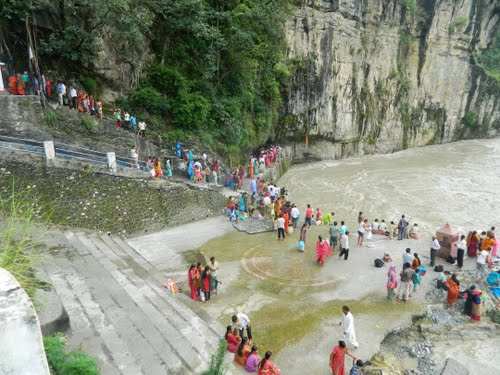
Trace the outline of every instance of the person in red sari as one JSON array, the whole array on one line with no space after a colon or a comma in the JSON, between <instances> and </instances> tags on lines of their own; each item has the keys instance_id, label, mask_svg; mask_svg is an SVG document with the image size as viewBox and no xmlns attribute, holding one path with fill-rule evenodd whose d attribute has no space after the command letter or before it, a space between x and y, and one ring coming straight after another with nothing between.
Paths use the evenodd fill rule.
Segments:
<instances>
[{"instance_id":1,"label":"person in red sari","mask_svg":"<svg viewBox=\"0 0 500 375\"><path fill-rule=\"evenodd\" d=\"M238 333L236 329L233 330L231 325L229 325L226 330L225 339L227 343L227 350L232 353L236 353L237 350L241 341L241 338Z\"/></svg>"},{"instance_id":2,"label":"person in red sari","mask_svg":"<svg viewBox=\"0 0 500 375\"><path fill-rule=\"evenodd\" d=\"M10 75L8 79L8 89L9 93L13 95L17 95L17 79L16 75Z\"/></svg>"},{"instance_id":3,"label":"person in red sari","mask_svg":"<svg viewBox=\"0 0 500 375\"><path fill-rule=\"evenodd\" d=\"M316 262L322 266L324 263L327 257L332 255L332 253L330 245L327 240L323 240L321 236L318 236L318 239L316 243Z\"/></svg>"},{"instance_id":4,"label":"person in red sari","mask_svg":"<svg viewBox=\"0 0 500 375\"><path fill-rule=\"evenodd\" d=\"M469 233L467 240L467 253L469 257L476 257L479 244L479 237L476 230L471 233Z\"/></svg>"},{"instance_id":5,"label":"person in red sari","mask_svg":"<svg viewBox=\"0 0 500 375\"><path fill-rule=\"evenodd\" d=\"M249 178L252 179L253 179L254 175L254 169L253 158L251 158L249 162L249 169L248 167L249 174Z\"/></svg>"},{"instance_id":6,"label":"person in red sari","mask_svg":"<svg viewBox=\"0 0 500 375\"><path fill-rule=\"evenodd\" d=\"M330 355L330 367L333 375L345 375L345 354L356 360L356 358L349 353L347 349L344 341L338 341L338 345L334 346Z\"/></svg>"},{"instance_id":7,"label":"person in red sari","mask_svg":"<svg viewBox=\"0 0 500 375\"><path fill-rule=\"evenodd\" d=\"M460 288L459 286L460 284L456 276L456 274L453 274L445 283L448 289L447 292L447 302L449 306L453 305L458 299L460 294Z\"/></svg>"},{"instance_id":8,"label":"person in red sari","mask_svg":"<svg viewBox=\"0 0 500 375\"><path fill-rule=\"evenodd\" d=\"M289 220L289 215L287 211L286 211L283 213L283 217L285 221L285 233L288 234Z\"/></svg>"},{"instance_id":9,"label":"person in red sari","mask_svg":"<svg viewBox=\"0 0 500 375\"><path fill-rule=\"evenodd\" d=\"M264 357L259 364L258 373L258 375L281 375L280 369L270 360L272 353L273 352L267 351Z\"/></svg>"},{"instance_id":10,"label":"person in red sari","mask_svg":"<svg viewBox=\"0 0 500 375\"><path fill-rule=\"evenodd\" d=\"M194 301L198 299L197 294L197 290L195 284L195 279L197 271L196 266L195 264L191 264L191 265L188 272L188 282L190 290L191 297Z\"/></svg>"}]
</instances>

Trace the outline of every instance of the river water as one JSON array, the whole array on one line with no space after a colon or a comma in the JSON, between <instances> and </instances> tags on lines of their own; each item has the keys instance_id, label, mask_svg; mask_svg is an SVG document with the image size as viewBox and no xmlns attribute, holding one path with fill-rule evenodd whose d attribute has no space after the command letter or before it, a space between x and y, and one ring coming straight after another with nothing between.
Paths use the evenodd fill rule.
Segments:
<instances>
[{"instance_id":1,"label":"river water","mask_svg":"<svg viewBox=\"0 0 500 375\"><path fill-rule=\"evenodd\" d=\"M280 179L280 184L288 188L290 200L299 203L302 207L309 202L314 208L320 207L325 211L335 211L337 219L346 220L353 226L356 222L358 211L362 211L371 219L397 220L403 212L411 221L428 230L432 230L446 222L460 227L471 228L486 228L498 221L495 214L500 204L500 138L485 140L474 140L410 149L392 154L369 156L339 161L325 161L294 166Z\"/></svg>"}]
</instances>

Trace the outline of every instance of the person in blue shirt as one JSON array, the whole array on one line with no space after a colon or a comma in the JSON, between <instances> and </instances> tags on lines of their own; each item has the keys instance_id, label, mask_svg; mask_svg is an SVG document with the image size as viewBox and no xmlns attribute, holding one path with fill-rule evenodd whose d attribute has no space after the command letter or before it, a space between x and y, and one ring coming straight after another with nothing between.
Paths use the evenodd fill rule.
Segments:
<instances>
[{"instance_id":1,"label":"person in blue shirt","mask_svg":"<svg viewBox=\"0 0 500 375\"><path fill-rule=\"evenodd\" d=\"M135 115L133 113L131 116L130 114L129 122L132 130L136 130L137 124L137 119Z\"/></svg>"}]
</instances>

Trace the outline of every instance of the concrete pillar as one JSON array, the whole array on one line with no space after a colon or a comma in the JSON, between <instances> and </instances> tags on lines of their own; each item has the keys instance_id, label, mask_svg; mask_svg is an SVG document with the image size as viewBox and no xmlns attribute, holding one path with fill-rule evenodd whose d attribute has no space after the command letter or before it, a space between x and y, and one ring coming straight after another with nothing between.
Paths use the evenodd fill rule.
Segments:
<instances>
[{"instance_id":1,"label":"concrete pillar","mask_svg":"<svg viewBox=\"0 0 500 375\"><path fill-rule=\"evenodd\" d=\"M114 152L108 152L107 155L107 164L109 169L114 173L118 172L117 171L117 169L116 156Z\"/></svg>"},{"instance_id":2,"label":"concrete pillar","mask_svg":"<svg viewBox=\"0 0 500 375\"><path fill-rule=\"evenodd\" d=\"M49 164L53 163L55 159L55 151L54 142L52 141L44 141L43 143L45 155L46 163Z\"/></svg>"}]
</instances>

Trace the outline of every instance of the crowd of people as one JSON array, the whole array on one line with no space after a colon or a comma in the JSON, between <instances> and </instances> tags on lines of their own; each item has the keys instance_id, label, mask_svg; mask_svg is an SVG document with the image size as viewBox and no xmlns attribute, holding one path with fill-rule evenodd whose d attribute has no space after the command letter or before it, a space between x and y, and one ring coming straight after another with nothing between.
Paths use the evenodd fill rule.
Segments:
<instances>
[{"instance_id":1,"label":"crowd of people","mask_svg":"<svg viewBox=\"0 0 500 375\"><path fill-rule=\"evenodd\" d=\"M210 301L210 300L213 295L217 295L217 290L219 283L217 276L217 270L219 269L219 265L215 258L216 257L211 257L208 263L203 267L201 263L191 264L188 270L188 284L190 291L190 298L195 301L206 302Z\"/></svg>"}]
</instances>

